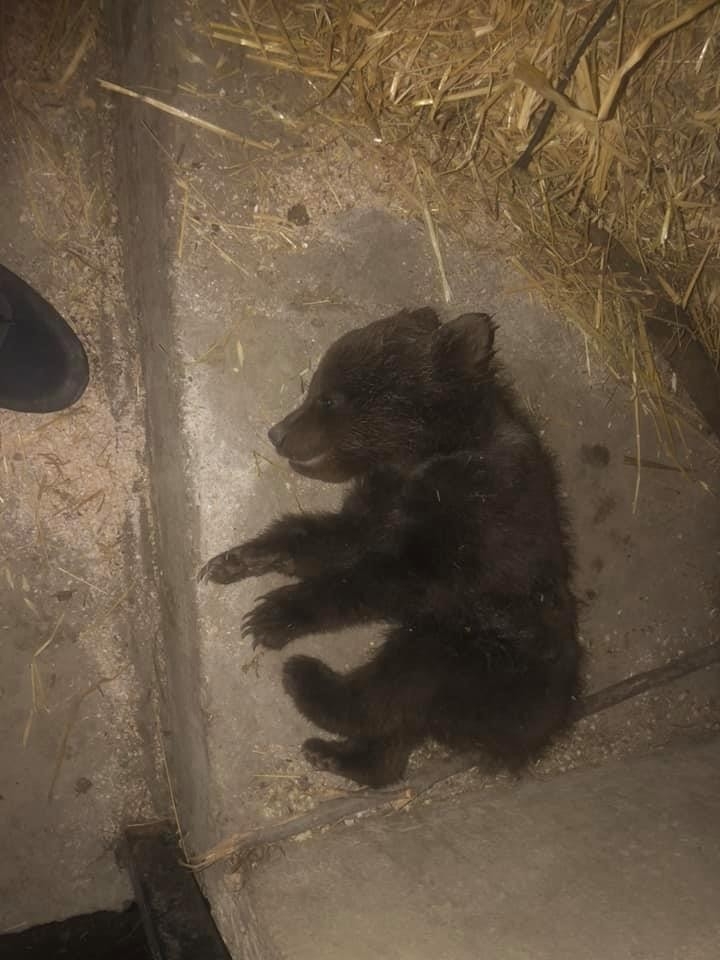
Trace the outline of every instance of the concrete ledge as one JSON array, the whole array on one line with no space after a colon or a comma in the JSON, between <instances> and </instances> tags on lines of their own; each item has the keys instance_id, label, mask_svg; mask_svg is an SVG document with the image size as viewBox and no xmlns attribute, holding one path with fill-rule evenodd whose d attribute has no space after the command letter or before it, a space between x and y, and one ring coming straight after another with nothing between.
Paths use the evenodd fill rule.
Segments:
<instances>
[{"instance_id":1,"label":"concrete ledge","mask_svg":"<svg viewBox=\"0 0 720 960\"><path fill-rule=\"evenodd\" d=\"M720 742L716 741L577 772L546 782L524 781L513 789L476 789L445 801L417 802L396 815L338 827L315 842L286 844L283 852L256 866L249 883L254 910L278 957L305 960L477 960L484 957L523 960L716 960L720 938L717 892L720 875Z\"/></svg>"},{"instance_id":2,"label":"concrete ledge","mask_svg":"<svg viewBox=\"0 0 720 960\"><path fill-rule=\"evenodd\" d=\"M169 732L166 747L177 792L181 796L184 825L199 839L207 835L206 785L209 778L205 723L199 700L198 621L194 590L188 587L194 576L193 560L187 548L197 524L182 428L182 380L177 345L177 319L172 308L169 272L171 265L168 207L169 183L158 148L146 126L148 118L120 98L116 105L118 203L125 254L126 289L139 333L148 415L147 424L156 536L157 577L161 602L162 630L156 663L161 678ZM165 25L172 20L171 4L133 0L108 7L108 25L111 33L117 79L125 84L154 86L174 83L166 64L172 64L174 55L161 48L170 42ZM167 117L154 113L150 128L160 140L167 139Z\"/></svg>"}]
</instances>

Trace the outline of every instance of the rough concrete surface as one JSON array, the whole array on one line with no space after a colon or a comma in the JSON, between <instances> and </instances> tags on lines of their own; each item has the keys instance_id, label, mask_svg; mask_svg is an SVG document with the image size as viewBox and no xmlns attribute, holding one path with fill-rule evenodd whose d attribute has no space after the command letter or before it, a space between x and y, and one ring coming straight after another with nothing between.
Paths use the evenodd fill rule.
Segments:
<instances>
[{"instance_id":1,"label":"rough concrete surface","mask_svg":"<svg viewBox=\"0 0 720 960\"><path fill-rule=\"evenodd\" d=\"M306 767L297 748L310 727L293 711L279 684L283 654L255 653L239 634L239 621L256 596L273 585L271 578L227 588L195 585L194 573L206 558L254 533L279 512L332 502L339 492L302 481L277 462L265 437L266 429L294 404L325 346L345 329L405 306L433 303L447 317L471 308L496 313L499 350L558 454L577 537L588 687L596 688L711 640L717 634L718 521L713 450L703 439L690 438L687 461L695 471L691 480L674 471L643 468L637 512L633 513L636 471L624 461L637 449L634 413L627 392L608 384L602 370L587 368L584 343L525 294L499 231L478 212L474 247L444 236L443 245L453 302L442 304L436 266L424 227L392 184L392 155L374 152L368 136L295 120L317 91L244 59L241 49L214 46L202 30L208 22L234 16L232 5L202 2L182 7L160 3L125 7L115 20L115 36L123 45L116 79L133 87L150 86L161 99L238 133L275 144L271 151L244 148L117 96L110 100L127 163L120 195L138 300L154 303L145 313L145 359L165 596L169 702L177 796L189 847L195 851L235 830L302 811L348 785ZM541 775L636 752L718 725L718 672L712 669L584 723L536 769ZM230 943L238 948L253 924L247 903L232 893L215 870L205 876L214 911ZM302 640L293 651L319 652L337 668L365 657L375 631L350 631L341 637ZM642 416L642 456L662 461L652 425ZM302 203L310 222L294 224L287 213ZM170 281L164 292L156 274L164 268Z\"/></svg>"},{"instance_id":2,"label":"rough concrete surface","mask_svg":"<svg viewBox=\"0 0 720 960\"><path fill-rule=\"evenodd\" d=\"M146 818L166 805L157 772L156 721L152 695L152 644L157 627L151 578L146 574L144 555L149 541L142 392L139 367L123 288L107 131L90 99L90 79L105 61L101 43L90 50L78 74L62 90L48 85L59 78L89 21L62 43L62 20L49 17L52 3L9 4L0 10L0 262L19 273L55 305L80 334L91 357L91 385L78 404L66 412L39 416L0 411L0 730L3 736L0 769L0 933L101 908L119 908L132 896L128 880L116 862L114 850L121 823Z\"/></svg>"},{"instance_id":3,"label":"rough concrete surface","mask_svg":"<svg viewBox=\"0 0 720 960\"><path fill-rule=\"evenodd\" d=\"M248 887L258 927L266 933L263 956L299 960L376 960L593 960L714 960L720 933L716 891L720 872L720 774L717 739L635 760L614 761L599 769L583 769L548 781L519 783L515 788L475 788L444 804L418 802L389 817L336 827L318 840L291 844L255 865Z\"/></svg>"},{"instance_id":4,"label":"rough concrete surface","mask_svg":"<svg viewBox=\"0 0 720 960\"><path fill-rule=\"evenodd\" d=\"M601 686L703 643L718 634L718 478L709 444L689 435L690 476L644 467L637 512L633 515L635 423L627 392L612 388L594 365L588 376L583 342L525 293L501 232L478 211L468 245L449 233L441 238L453 300L443 304L433 252L416 210L396 188L393 152L378 152L363 128L344 129L301 112L320 91L244 58L240 48L213 46L205 25L237 13L232 3L131 0L104 10L114 59L109 63L98 40L59 92L28 85L20 68L31 59L20 45L9 86L18 108L4 117L14 125L2 148L9 199L0 216L12 226L1 256L49 295L84 334L93 351L94 385L74 415L59 420L6 417L1 428L10 470L28 469L22 486L8 482L5 510L17 530L3 556L14 561L3 613L13 609L13 646L2 646L14 769L27 760L27 780L12 788L17 840L4 881L14 883L21 868L37 884L49 856L80 881L92 850L107 870L68 912L91 908L102 893L127 894L107 849L121 816L149 811L154 759L154 702L142 708L143 695L160 681L164 744L184 839L190 852L200 852L229 833L299 812L349 786L307 767L298 751L310 727L296 715L278 683L283 654L255 653L239 635L239 619L272 579L224 588L196 585L195 572L206 558L254 533L279 512L330 503L339 491L302 481L277 462L265 437L267 427L294 404L325 346L343 330L406 306L434 304L446 318L470 308L496 313L499 351L558 454L576 532L589 688ZM615 757L642 754L657 745L713 729L718 725L718 671L712 669L581 724L532 774L539 777ZM213 910L231 947L261 951L263 937L251 898L224 879L222 866L204 875ZM150 539L143 520L142 380L147 392L150 467L162 620L162 644L152 647L152 582L138 558ZM232 130L273 144L267 151L245 147L96 86L96 76L107 76ZM55 624L59 604L70 611L39 663L55 713L37 715L25 754L20 747L29 704L29 660ZM294 651L319 652L337 668L359 661L378 634L371 630L300 641ZM68 739L52 806L45 801L68 698L123 667L125 672L85 699ZM44 227L36 214L52 207L57 171L81 171ZM117 223L113 217L110 145L97 132L112 129L117 149ZM651 423L641 420L643 457L662 460ZM74 41L52 51L64 67L87 25L73 20ZM124 241L127 305L120 291L115 233ZM10 923L50 918L17 910L31 901L17 894ZM77 484L65 500L49 488L63 489L53 457ZM308 845L308 871L323 871L324 847ZM48 877L48 890L61 910L71 896ZM462 810L464 791L478 787L477 776L465 776L455 802ZM39 615L36 623L23 596L23 572ZM302 203L310 222L292 222L287 213ZM45 35L39 29L22 34L26 46ZM39 801L25 804L31 786Z\"/></svg>"},{"instance_id":5,"label":"rough concrete surface","mask_svg":"<svg viewBox=\"0 0 720 960\"><path fill-rule=\"evenodd\" d=\"M177 371L181 381L186 462L198 526L194 542L196 562L258 530L278 512L333 499L338 491L299 480L273 457L265 429L294 403L324 347L344 329L407 304L436 303L446 316L476 306L496 313L499 348L559 456L578 539L579 593L586 601L582 635L589 650L589 684L597 687L711 636L716 613L717 517L709 492L672 472L645 470L637 515L631 516L635 473L623 460L636 449L633 411L626 394L587 379L583 346L574 335L527 298L507 291L522 284L498 250L469 251L448 243L446 256L454 303L439 305L436 269L422 224L398 215L387 192L370 190L360 159L346 166L310 150L280 162L265 155L248 159L240 177L232 175L241 162L233 149L176 124L168 130L170 156L182 156L174 166L167 227L177 240L184 221L184 247L170 269ZM199 586L201 681L210 734L212 775L247 812L233 814L224 799L221 813L237 824L253 806L260 814L281 788L257 782L257 773L276 772L277 760L288 761L305 729L278 689L277 672L284 655L250 653L249 643L239 639L238 621L253 599L270 581L226 587ZM242 103L270 104L285 114L297 109L297 93L285 82L250 64L233 79L233 109L208 107L201 98L175 98L183 106L257 137L279 136L290 152L291 137L257 119L259 109L243 114ZM174 63L186 86L206 82L213 55L204 39L176 23L176 48L187 47L207 65ZM340 665L363 655L366 634L335 643L327 639L296 644L323 650ZM263 224L303 201L312 219L308 228L284 226L287 242L275 233L263 238ZM641 705L648 720L673 709L679 690L666 702ZM716 483L699 445L694 466L711 487ZM645 455L659 457L649 425L643 425ZM231 229L246 225L250 242L241 244ZM608 453L598 461L585 448L601 444ZM194 5L188 29L200 14L214 15ZM281 797L274 812L284 813Z\"/></svg>"}]
</instances>

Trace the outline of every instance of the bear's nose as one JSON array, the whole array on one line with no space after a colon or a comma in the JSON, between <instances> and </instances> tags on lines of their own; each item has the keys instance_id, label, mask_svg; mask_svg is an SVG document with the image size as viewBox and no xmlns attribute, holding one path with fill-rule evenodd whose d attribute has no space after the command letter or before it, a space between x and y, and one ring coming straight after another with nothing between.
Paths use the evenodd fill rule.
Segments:
<instances>
[{"instance_id":1,"label":"bear's nose","mask_svg":"<svg viewBox=\"0 0 720 960\"><path fill-rule=\"evenodd\" d=\"M280 422L269 429L268 434L269 439L279 453L286 436L286 431L282 422Z\"/></svg>"}]
</instances>

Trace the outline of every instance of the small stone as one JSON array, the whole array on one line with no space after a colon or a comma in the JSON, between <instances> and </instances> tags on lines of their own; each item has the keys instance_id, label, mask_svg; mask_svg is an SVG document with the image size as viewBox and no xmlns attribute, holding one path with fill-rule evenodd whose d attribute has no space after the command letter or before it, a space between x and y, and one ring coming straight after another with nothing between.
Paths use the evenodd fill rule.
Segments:
<instances>
[{"instance_id":1,"label":"small stone","mask_svg":"<svg viewBox=\"0 0 720 960\"><path fill-rule=\"evenodd\" d=\"M304 203L299 203L292 206L287 212L286 217L289 222L297 226L307 226L310 222L310 218L306 207Z\"/></svg>"}]
</instances>

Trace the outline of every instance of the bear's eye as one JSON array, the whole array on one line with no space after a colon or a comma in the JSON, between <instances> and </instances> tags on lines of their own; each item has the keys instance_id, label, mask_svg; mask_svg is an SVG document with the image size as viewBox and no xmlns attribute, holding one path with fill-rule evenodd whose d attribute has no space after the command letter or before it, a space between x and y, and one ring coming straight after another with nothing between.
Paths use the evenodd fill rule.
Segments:
<instances>
[{"instance_id":1,"label":"bear's eye","mask_svg":"<svg viewBox=\"0 0 720 960\"><path fill-rule=\"evenodd\" d=\"M321 394L317 399L318 404L325 409L333 409L336 405L336 399L328 394Z\"/></svg>"}]
</instances>

